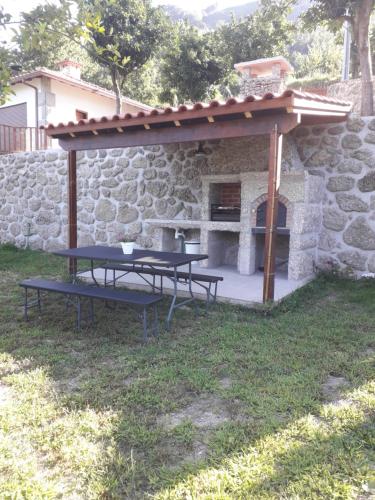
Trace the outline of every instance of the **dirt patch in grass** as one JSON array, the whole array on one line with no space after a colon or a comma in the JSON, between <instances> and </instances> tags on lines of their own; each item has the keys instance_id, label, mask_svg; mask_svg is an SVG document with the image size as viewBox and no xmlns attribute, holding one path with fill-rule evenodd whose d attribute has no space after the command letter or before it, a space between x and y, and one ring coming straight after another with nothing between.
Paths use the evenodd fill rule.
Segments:
<instances>
[{"instance_id":1,"label":"dirt patch in grass","mask_svg":"<svg viewBox=\"0 0 375 500\"><path fill-rule=\"evenodd\" d=\"M322 386L322 391L324 399L329 402L336 402L339 400L343 390L349 387L349 382L344 378L346 377L329 375L326 380Z\"/></svg>"},{"instance_id":2,"label":"dirt patch in grass","mask_svg":"<svg viewBox=\"0 0 375 500\"><path fill-rule=\"evenodd\" d=\"M0 408L4 406L10 402L12 396L11 395L11 389L5 385L0 382Z\"/></svg>"},{"instance_id":3,"label":"dirt patch in grass","mask_svg":"<svg viewBox=\"0 0 375 500\"><path fill-rule=\"evenodd\" d=\"M189 421L197 428L211 429L219 426L230 419L230 414L224 401L214 396L202 396L193 401L186 407L175 412L163 416L158 419L158 424L169 430L174 428L184 422Z\"/></svg>"}]
</instances>

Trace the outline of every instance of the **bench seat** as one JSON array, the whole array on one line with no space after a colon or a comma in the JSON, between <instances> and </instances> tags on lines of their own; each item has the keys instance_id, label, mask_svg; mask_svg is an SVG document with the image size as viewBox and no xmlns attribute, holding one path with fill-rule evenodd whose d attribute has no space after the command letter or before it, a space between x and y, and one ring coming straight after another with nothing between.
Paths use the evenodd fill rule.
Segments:
<instances>
[{"instance_id":1,"label":"bench seat","mask_svg":"<svg viewBox=\"0 0 375 500\"><path fill-rule=\"evenodd\" d=\"M147 340L147 308L152 306L154 311L154 323L153 334L157 333L157 315L156 304L162 300L161 295L153 295L140 292L121 290L110 288L105 288L65 282L43 279L26 279L19 284L25 289L25 301L24 305L25 319L28 319L28 309L37 305L40 311L41 309L40 291L52 292L62 294L68 297L77 297L77 327L80 328L81 318L81 310L80 297L90 298L91 310L90 318L93 322L93 299L99 299L107 301L112 301L139 307L143 309L144 340ZM36 290L39 294L35 303L29 304L27 292L30 289Z\"/></svg>"},{"instance_id":2,"label":"bench seat","mask_svg":"<svg viewBox=\"0 0 375 500\"><path fill-rule=\"evenodd\" d=\"M161 279L161 292L162 290L162 278L165 277L173 279L175 275L174 270L159 268L154 268L121 264L114 262L110 262L101 266L105 271L105 285L112 282L113 286L119 278L114 275L112 281L107 281L107 270L118 271L125 273L122 276L129 273L135 273L139 275L149 275L154 277L159 275ZM208 308L209 302L216 302L217 286L218 282L223 280L223 276L206 275L208 274L191 273L191 281L205 289L207 296L206 305ZM185 283L189 278L189 273L185 271L177 271L177 280L185 280ZM153 289L157 288L154 279L153 283L149 283ZM214 293L211 292L211 284L215 285ZM209 283L208 287L201 284L203 283Z\"/></svg>"}]
</instances>

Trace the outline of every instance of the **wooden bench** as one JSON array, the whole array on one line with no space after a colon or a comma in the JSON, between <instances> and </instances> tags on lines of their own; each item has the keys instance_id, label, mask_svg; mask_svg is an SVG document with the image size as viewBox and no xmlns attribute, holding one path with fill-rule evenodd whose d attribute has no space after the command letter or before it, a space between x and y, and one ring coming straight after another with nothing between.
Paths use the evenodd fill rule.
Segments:
<instances>
[{"instance_id":1,"label":"wooden bench","mask_svg":"<svg viewBox=\"0 0 375 500\"><path fill-rule=\"evenodd\" d=\"M101 266L105 271L105 286L112 283L115 288L116 281L130 273L135 273L142 277L152 288L153 291L158 290L162 293L163 289L163 276L173 280L174 280L175 276L174 270L169 269L153 268L140 266L124 265L113 262ZM218 281L223 281L223 277L196 273L192 273L191 276L192 281L203 288L206 292L206 308L208 308L209 304L216 302ZM186 284L189 279L189 273L184 271L177 271L176 276L179 281L184 280ZM112 281L107 279L107 271L112 269L113 273ZM143 275L149 275L153 277L153 281L149 282ZM155 277L160 276L160 286L156 286ZM116 276L116 271L122 272L121 276ZM206 286L202 283L209 284Z\"/></svg>"},{"instance_id":2,"label":"wooden bench","mask_svg":"<svg viewBox=\"0 0 375 500\"><path fill-rule=\"evenodd\" d=\"M153 324L151 333L156 336L158 335L158 317L156 304L163 299L160 295L154 295L138 292L90 286L80 284L60 282L51 280L41 279L26 279L19 284L25 289L24 312L25 320L28 320L28 310L33 307L37 307L41 313L41 291L52 292L61 294L67 297L70 303L76 307L77 315L76 325L79 330L82 318L81 311L81 297L90 299L90 311L89 318L93 323L94 319L93 300L98 299L116 302L142 308L143 333L143 339L147 341L148 334L147 309L152 306L153 312ZM37 291L37 300L29 301L28 291L31 289ZM73 296L77 301L72 300Z\"/></svg>"}]
</instances>

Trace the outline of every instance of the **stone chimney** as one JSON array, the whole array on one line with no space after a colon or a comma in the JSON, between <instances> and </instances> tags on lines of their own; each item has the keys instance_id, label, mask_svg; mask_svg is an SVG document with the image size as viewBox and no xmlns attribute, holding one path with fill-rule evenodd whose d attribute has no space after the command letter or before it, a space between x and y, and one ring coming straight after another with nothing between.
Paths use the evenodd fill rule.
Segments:
<instances>
[{"instance_id":1,"label":"stone chimney","mask_svg":"<svg viewBox=\"0 0 375 500\"><path fill-rule=\"evenodd\" d=\"M241 73L240 93L240 97L245 97L249 95L263 95L269 92L276 93L281 93L286 89L285 79L288 74L293 72L293 68L287 60L281 56L261 59L239 63L234 65L235 69Z\"/></svg>"},{"instance_id":2,"label":"stone chimney","mask_svg":"<svg viewBox=\"0 0 375 500\"><path fill-rule=\"evenodd\" d=\"M79 80L81 76L81 65L78 63L74 61L68 60L67 59L57 63L57 65L60 71L61 72L66 75Z\"/></svg>"}]
</instances>

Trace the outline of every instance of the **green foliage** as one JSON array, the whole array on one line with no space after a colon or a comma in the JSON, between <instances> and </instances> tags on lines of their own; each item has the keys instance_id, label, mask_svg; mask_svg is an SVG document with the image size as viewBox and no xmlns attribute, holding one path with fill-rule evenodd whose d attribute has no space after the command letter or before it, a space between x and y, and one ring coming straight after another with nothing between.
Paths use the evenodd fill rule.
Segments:
<instances>
[{"instance_id":1,"label":"green foliage","mask_svg":"<svg viewBox=\"0 0 375 500\"><path fill-rule=\"evenodd\" d=\"M159 8L152 8L150 0L121 0L117 1L109 0L82 0L81 5L80 17L82 24L81 36L84 38L91 55L100 65L108 68L112 81L113 89L117 97L117 111L120 111L121 80L129 75L134 71L139 69L151 59L157 47L161 42L165 33L166 19Z\"/></svg>"},{"instance_id":2,"label":"green foliage","mask_svg":"<svg viewBox=\"0 0 375 500\"><path fill-rule=\"evenodd\" d=\"M165 53L162 67L163 83L165 86L161 94L162 100L172 103L202 100L212 96L214 92L214 85L220 81L225 76L225 66L221 58L215 54L214 39L210 33L200 33L198 30L187 23L179 23L176 29L174 43L170 45L169 50Z\"/></svg>"},{"instance_id":3,"label":"green foliage","mask_svg":"<svg viewBox=\"0 0 375 500\"><path fill-rule=\"evenodd\" d=\"M48 3L39 5L30 11L21 13L20 18L19 29L14 31L14 36L13 40L17 48L14 52L13 58L16 63L22 66L22 70L32 70L39 66L54 68L55 64L59 59L60 51L70 42L71 38L75 36L75 31L76 27L73 21L71 10L72 3L68 0L60 0L57 4Z\"/></svg>"},{"instance_id":4,"label":"green foliage","mask_svg":"<svg viewBox=\"0 0 375 500\"><path fill-rule=\"evenodd\" d=\"M216 30L216 38L218 49L225 60L229 69L233 69L233 65L238 62L279 55L287 55L287 47L291 42L294 29L292 22L288 20L289 13L290 15L292 0L262 0L260 7L253 15L239 20L232 18L231 22L222 26Z\"/></svg>"},{"instance_id":5,"label":"green foliage","mask_svg":"<svg viewBox=\"0 0 375 500\"><path fill-rule=\"evenodd\" d=\"M297 79L303 78L306 79L315 79L324 75L327 79L335 79L340 76L342 53L342 43L337 40L327 28L323 27L319 27L314 31L309 33L301 32L294 44L291 53L291 63L295 69L294 76Z\"/></svg>"}]
</instances>

